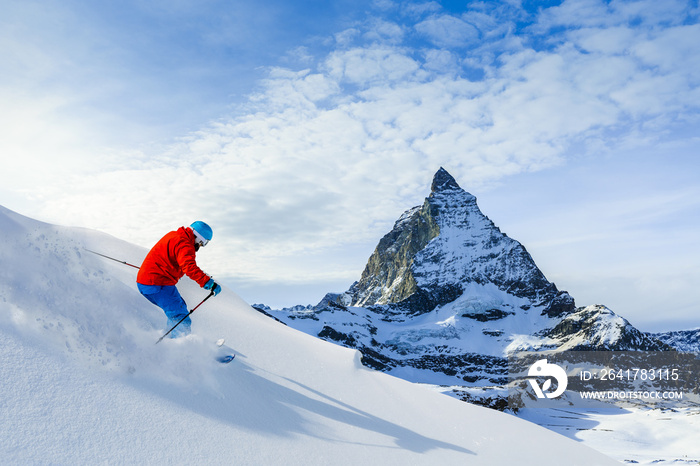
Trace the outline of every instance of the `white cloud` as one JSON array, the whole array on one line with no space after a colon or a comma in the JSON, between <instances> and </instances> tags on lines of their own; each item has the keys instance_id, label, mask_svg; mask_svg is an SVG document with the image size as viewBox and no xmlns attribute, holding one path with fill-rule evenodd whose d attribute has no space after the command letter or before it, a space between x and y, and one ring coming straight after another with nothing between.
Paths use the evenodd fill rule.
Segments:
<instances>
[{"instance_id":1,"label":"white cloud","mask_svg":"<svg viewBox=\"0 0 700 466\"><path fill-rule=\"evenodd\" d=\"M612 9L622 17L625 21L636 21L640 20L648 24L658 24L671 25L680 23L686 12L689 8L688 2L676 0L668 0L661 2L649 0L623 1L618 0L611 2Z\"/></svg>"},{"instance_id":2,"label":"white cloud","mask_svg":"<svg viewBox=\"0 0 700 466\"><path fill-rule=\"evenodd\" d=\"M460 72L458 60L457 56L448 50L434 49L430 49L424 52L425 56L425 62L424 67L428 70L443 74L454 75Z\"/></svg>"},{"instance_id":3,"label":"white cloud","mask_svg":"<svg viewBox=\"0 0 700 466\"><path fill-rule=\"evenodd\" d=\"M692 81L689 83L698 86L698 75L700 71L700 55L697 44L700 39L700 24L692 24L665 29L653 34L631 47L636 57L640 59L644 65L653 68L658 67L661 73L677 73ZM677 66L682 62L687 62L682 67Z\"/></svg>"},{"instance_id":4,"label":"white cloud","mask_svg":"<svg viewBox=\"0 0 700 466\"><path fill-rule=\"evenodd\" d=\"M356 28L349 28L335 34L334 38L336 42L339 47L345 47L352 43L355 39L357 37L361 34L360 30Z\"/></svg>"},{"instance_id":5,"label":"white cloud","mask_svg":"<svg viewBox=\"0 0 700 466\"><path fill-rule=\"evenodd\" d=\"M471 24L459 18L449 15L441 15L429 18L415 25L415 30L424 35L437 46L454 47L464 47L476 41L479 36L478 30Z\"/></svg>"},{"instance_id":6,"label":"white cloud","mask_svg":"<svg viewBox=\"0 0 700 466\"><path fill-rule=\"evenodd\" d=\"M575 27L575 28L586 27L609 27L617 25L625 20L617 15L612 14L611 8L604 0L566 0L558 6L554 6L543 10L539 17L536 27L549 28L554 28L558 26Z\"/></svg>"},{"instance_id":7,"label":"white cloud","mask_svg":"<svg viewBox=\"0 0 700 466\"><path fill-rule=\"evenodd\" d=\"M401 43L404 36L404 31L402 27L396 23L382 20L376 19L365 34L364 37L371 42L376 41L384 43L397 44Z\"/></svg>"},{"instance_id":8,"label":"white cloud","mask_svg":"<svg viewBox=\"0 0 700 466\"><path fill-rule=\"evenodd\" d=\"M408 3L403 6L403 11L407 14L415 17L419 17L427 13L434 13L439 11L443 8L438 2L434 1L428 1L430 2L416 3Z\"/></svg>"},{"instance_id":9,"label":"white cloud","mask_svg":"<svg viewBox=\"0 0 700 466\"><path fill-rule=\"evenodd\" d=\"M393 82L412 78L413 73L419 70L419 64L400 50L392 47L380 46L374 46L367 48L356 48L331 53L324 63L324 67L328 73L329 77L338 81L345 81L359 86L380 85L387 81Z\"/></svg>"}]
</instances>

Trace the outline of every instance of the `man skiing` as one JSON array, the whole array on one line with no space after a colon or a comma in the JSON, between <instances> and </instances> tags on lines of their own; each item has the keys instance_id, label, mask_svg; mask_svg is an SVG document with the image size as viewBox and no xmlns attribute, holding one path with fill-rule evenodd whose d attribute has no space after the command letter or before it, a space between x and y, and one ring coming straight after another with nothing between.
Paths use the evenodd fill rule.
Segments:
<instances>
[{"instance_id":1,"label":"man skiing","mask_svg":"<svg viewBox=\"0 0 700 466\"><path fill-rule=\"evenodd\" d=\"M205 222L197 221L186 227L182 227L163 236L148 253L141 266L137 276L137 286L139 290L148 300L162 309L168 318L168 330L175 325L188 314L187 305L179 293L175 285L184 274L207 290L211 290L216 297L222 288L209 276L204 273L196 264L195 255L200 248L206 246L213 236L212 229ZM169 337L174 338L191 334L191 321L188 316L170 333Z\"/></svg>"}]
</instances>

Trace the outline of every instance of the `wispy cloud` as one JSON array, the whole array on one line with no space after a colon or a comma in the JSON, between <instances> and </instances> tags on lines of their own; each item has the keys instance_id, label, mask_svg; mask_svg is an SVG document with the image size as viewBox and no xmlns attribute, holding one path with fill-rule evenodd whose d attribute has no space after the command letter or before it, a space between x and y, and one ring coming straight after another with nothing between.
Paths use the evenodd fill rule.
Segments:
<instances>
[{"instance_id":1,"label":"wispy cloud","mask_svg":"<svg viewBox=\"0 0 700 466\"><path fill-rule=\"evenodd\" d=\"M375 241L404 209L421 202L434 170L445 165L466 189L479 189L514 175L566 164L567 160L634 144L654 145L674 139L682 125L696 121L700 107L700 31L697 8L690 2L568 0L554 7L526 9L517 2L478 3L462 11L451 11L436 3L376 3L373 15L306 44L289 44L286 56L268 70L256 89L228 113L164 147L109 151L98 163L99 169L75 172L65 183L31 188L35 197L45 204L46 216L60 208L62 221L100 228L148 246L173 224L201 218L215 225L219 258L210 265L221 274L290 281L316 279L331 269L320 266L320 251L333 251ZM333 275L355 279L357 258L335 257ZM208 37L210 41L227 42L224 28L215 28Z\"/></svg>"},{"instance_id":2,"label":"wispy cloud","mask_svg":"<svg viewBox=\"0 0 700 466\"><path fill-rule=\"evenodd\" d=\"M416 31L425 36L437 47L452 47L463 48L475 43L479 38L479 32L476 27L458 17L450 15L444 14L445 15L433 16L418 23L414 26Z\"/></svg>"},{"instance_id":3,"label":"wispy cloud","mask_svg":"<svg viewBox=\"0 0 700 466\"><path fill-rule=\"evenodd\" d=\"M637 10L609 7L599 2L569 2L543 11L528 27L475 41L483 33L464 19L476 15L479 24L496 29L497 19L488 20L488 12L469 12L454 16L444 12L433 13L415 23L370 19L353 42L340 44L307 70L271 69L261 91L251 97L247 114L200 129L144 165L143 158L120 157L127 191L140 178L138 195L166 203L155 214L144 208L143 215L156 215L164 223L185 212L212 212L214 222L225 226L240 243L258 243L254 251L285 255L346 242L365 241L379 233L365 227L372 219L388 221L405 207L418 202L431 173L440 165L448 166L467 185L477 186L520 172L545 168L562 162L569 150L584 151L589 139L596 141L611 131L621 137L663 115L697 110L697 103L687 95L697 89L698 65L673 66L669 63L700 63L700 51L690 44L700 37L698 25L685 25L676 7L673 24L665 27L657 15L640 17ZM432 61L437 53L468 58L481 55L481 50L488 50L491 62L482 62L484 79L474 81L460 75L436 73ZM97 186L115 186L111 181L120 171L93 175L89 183L75 179L76 203ZM401 30L429 38L420 47L395 43ZM540 34L550 46L540 51L526 45ZM46 207L67 203L65 194L52 193ZM610 38L621 38L616 47L609 46ZM674 59L663 53L672 44ZM551 32L562 25L568 28L561 32ZM513 35L521 45L513 47ZM129 199L128 191L117 199Z\"/></svg>"}]
</instances>

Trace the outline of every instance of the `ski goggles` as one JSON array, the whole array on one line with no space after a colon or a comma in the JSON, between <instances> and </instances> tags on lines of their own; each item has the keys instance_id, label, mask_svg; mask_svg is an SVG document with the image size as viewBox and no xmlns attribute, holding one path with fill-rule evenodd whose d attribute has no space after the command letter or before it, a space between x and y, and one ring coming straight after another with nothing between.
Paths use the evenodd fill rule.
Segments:
<instances>
[{"instance_id":1,"label":"ski goggles","mask_svg":"<svg viewBox=\"0 0 700 466\"><path fill-rule=\"evenodd\" d=\"M208 243L210 241L200 235L197 231L193 230L195 237L195 243L200 245L202 247L206 246Z\"/></svg>"}]
</instances>

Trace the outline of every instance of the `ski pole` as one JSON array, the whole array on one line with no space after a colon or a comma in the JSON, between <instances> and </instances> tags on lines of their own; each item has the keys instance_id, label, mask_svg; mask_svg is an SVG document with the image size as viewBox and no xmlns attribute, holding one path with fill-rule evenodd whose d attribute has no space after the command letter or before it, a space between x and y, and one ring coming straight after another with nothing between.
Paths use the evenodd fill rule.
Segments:
<instances>
[{"instance_id":1,"label":"ski pole","mask_svg":"<svg viewBox=\"0 0 700 466\"><path fill-rule=\"evenodd\" d=\"M127 263L127 262L116 259L103 254L84 248L84 250L105 258L133 267L137 269L141 268L137 266L132 264Z\"/></svg>"},{"instance_id":2,"label":"ski pole","mask_svg":"<svg viewBox=\"0 0 700 466\"><path fill-rule=\"evenodd\" d=\"M158 339L155 344L157 344L161 341L168 335L181 323L188 317L200 306L212 296L214 295L214 291L212 290L208 296L206 297L185 316L178 322L169 330L162 336Z\"/></svg>"}]
</instances>

